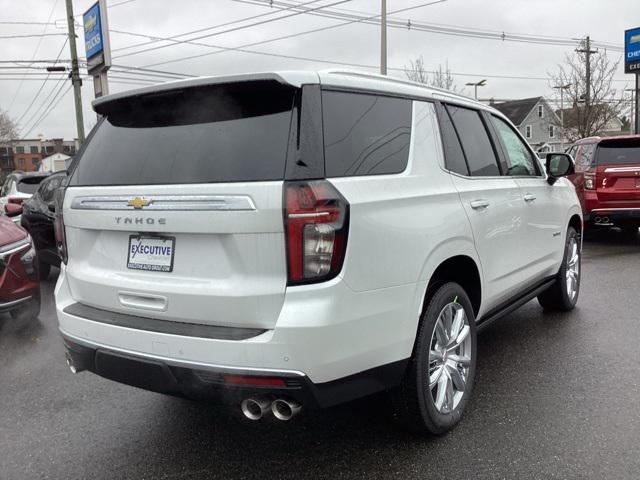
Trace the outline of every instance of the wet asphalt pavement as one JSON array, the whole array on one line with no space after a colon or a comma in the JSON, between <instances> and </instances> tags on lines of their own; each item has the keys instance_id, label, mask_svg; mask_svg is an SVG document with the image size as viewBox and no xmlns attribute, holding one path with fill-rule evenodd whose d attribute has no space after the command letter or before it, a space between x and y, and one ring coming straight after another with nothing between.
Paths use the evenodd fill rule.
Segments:
<instances>
[{"instance_id":1,"label":"wet asphalt pavement","mask_svg":"<svg viewBox=\"0 0 640 480\"><path fill-rule=\"evenodd\" d=\"M424 439L402 431L387 414L385 398L374 398L315 413L304 411L289 424L269 420L251 424L222 407L175 399L117 384L88 373L73 375L66 368L53 305L54 274L42 287L45 300L38 322L19 326L7 315L0 314L0 479L34 479L145 478L149 479L240 478L519 478L583 478L640 479L640 237L629 239L615 231L600 233L585 243L582 286L578 308L568 315L544 314L535 300L489 328L479 336L479 358L474 395L461 424L445 437Z\"/></svg>"}]
</instances>

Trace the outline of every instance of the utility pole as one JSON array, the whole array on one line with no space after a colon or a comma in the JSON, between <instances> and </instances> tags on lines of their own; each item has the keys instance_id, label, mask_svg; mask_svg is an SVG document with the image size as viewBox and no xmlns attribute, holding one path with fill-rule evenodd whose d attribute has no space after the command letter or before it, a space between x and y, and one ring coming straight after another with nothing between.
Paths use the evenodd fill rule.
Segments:
<instances>
[{"instance_id":1,"label":"utility pole","mask_svg":"<svg viewBox=\"0 0 640 480\"><path fill-rule=\"evenodd\" d=\"M82 144L85 139L83 118L81 90L82 81L80 77L79 68L76 45L75 25L74 21L72 0L66 0L66 7L68 26L68 33L72 64L71 71L71 77L74 93L75 108L77 128L77 134L79 143Z\"/></svg>"},{"instance_id":2,"label":"utility pole","mask_svg":"<svg viewBox=\"0 0 640 480\"><path fill-rule=\"evenodd\" d=\"M387 15L386 0L381 0L381 50L380 67L380 71L381 75L387 75Z\"/></svg>"},{"instance_id":3,"label":"utility pole","mask_svg":"<svg viewBox=\"0 0 640 480\"><path fill-rule=\"evenodd\" d=\"M564 110L563 97L564 91L570 88L572 84L568 83L570 84L555 86L552 88L560 90L561 102L561 107L560 111L561 121L561 151L564 152L564 137L565 139L564 130Z\"/></svg>"},{"instance_id":4,"label":"utility pole","mask_svg":"<svg viewBox=\"0 0 640 480\"><path fill-rule=\"evenodd\" d=\"M585 48L577 49L576 50L577 53L586 53L586 83L585 102L586 112L589 117L590 113L591 85L591 71L590 58L592 54L597 53L597 50L592 50L591 47L590 36L587 36L585 40Z\"/></svg>"}]
</instances>

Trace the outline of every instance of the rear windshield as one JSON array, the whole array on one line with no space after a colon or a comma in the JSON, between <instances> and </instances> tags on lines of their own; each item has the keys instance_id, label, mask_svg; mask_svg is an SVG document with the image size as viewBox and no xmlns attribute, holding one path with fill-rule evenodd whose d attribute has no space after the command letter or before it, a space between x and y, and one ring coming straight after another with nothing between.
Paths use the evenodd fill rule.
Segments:
<instances>
[{"instance_id":1,"label":"rear windshield","mask_svg":"<svg viewBox=\"0 0 640 480\"><path fill-rule=\"evenodd\" d=\"M41 182L48 177L44 176L36 176L32 177L26 177L19 180L17 184L17 191L23 193L28 194L32 194L36 192Z\"/></svg>"},{"instance_id":2,"label":"rear windshield","mask_svg":"<svg viewBox=\"0 0 640 480\"><path fill-rule=\"evenodd\" d=\"M617 165L640 164L640 139L620 139L618 140L611 140L603 141L598 145L596 160L598 165Z\"/></svg>"},{"instance_id":3,"label":"rear windshield","mask_svg":"<svg viewBox=\"0 0 640 480\"><path fill-rule=\"evenodd\" d=\"M286 154L295 89L284 86L274 81L258 81L241 83L188 88L129 98L99 106L99 110L105 117L96 128L75 166L69 185L119 185L172 184L280 180L284 178Z\"/></svg>"}]
</instances>

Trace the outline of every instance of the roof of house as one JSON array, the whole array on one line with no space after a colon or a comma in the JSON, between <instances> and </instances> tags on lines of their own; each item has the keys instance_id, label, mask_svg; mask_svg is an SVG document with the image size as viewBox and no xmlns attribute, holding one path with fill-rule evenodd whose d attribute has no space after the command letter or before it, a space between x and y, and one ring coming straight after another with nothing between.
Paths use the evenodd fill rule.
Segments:
<instances>
[{"instance_id":1,"label":"roof of house","mask_svg":"<svg viewBox=\"0 0 640 480\"><path fill-rule=\"evenodd\" d=\"M542 98L539 96L535 97L492 104L491 106L501 112L506 116L516 125L520 125L529 113Z\"/></svg>"}]
</instances>

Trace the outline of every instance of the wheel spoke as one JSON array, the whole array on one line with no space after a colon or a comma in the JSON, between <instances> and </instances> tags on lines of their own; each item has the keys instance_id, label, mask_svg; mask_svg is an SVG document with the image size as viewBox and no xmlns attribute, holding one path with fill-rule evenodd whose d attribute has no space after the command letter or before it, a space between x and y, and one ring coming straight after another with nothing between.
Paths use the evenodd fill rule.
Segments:
<instances>
[{"instance_id":1,"label":"wheel spoke","mask_svg":"<svg viewBox=\"0 0 640 480\"><path fill-rule=\"evenodd\" d=\"M458 355L453 354L448 356L448 361L449 361L456 365L459 365L465 368L469 367L471 361L470 357L459 355Z\"/></svg>"},{"instance_id":2,"label":"wheel spoke","mask_svg":"<svg viewBox=\"0 0 640 480\"><path fill-rule=\"evenodd\" d=\"M454 343L458 343L457 338L462 328L463 328L465 315L464 309L460 307L455 309L455 312L451 328L449 337L450 341L450 344Z\"/></svg>"},{"instance_id":3,"label":"wheel spoke","mask_svg":"<svg viewBox=\"0 0 640 480\"><path fill-rule=\"evenodd\" d=\"M455 386L456 390L460 391L464 391L466 382L460 372L455 366L447 365L447 372L452 380L453 386Z\"/></svg>"},{"instance_id":4,"label":"wheel spoke","mask_svg":"<svg viewBox=\"0 0 640 480\"><path fill-rule=\"evenodd\" d=\"M435 331L437 343L443 347L447 345L449 340L446 329L445 329L441 315L437 321L435 327Z\"/></svg>"},{"instance_id":5,"label":"wheel spoke","mask_svg":"<svg viewBox=\"0 0 640 480\"><path fill-rule=\"evenodd\" d=\"M447 374L443 370L443 374L440 377L437 383L437 392L435 400L435 405L438 410L442 411L446 399L448 378Z\"/></svg>"},{"instance_id":6,"label":"wheel spoke","mask_svg":"<svg viewBox=\"0 0 640 480\"><path fill-rule=\"evenodd\" d=\"M441 365L435 369L433 373L431 373L429 380L429 389L431 390L438 384L441 377L445 369L444 365Z\"/></svg>"},{"instance_id":7,"label":"wheel spoke","mask_svg":"<svg viewBox=\"0 0 640 480\"><path fill-rule=\"evenodd\" d=\"M454 407L453 404L454 400L453 383L451 378L448 372L444 372L446 373L442 376L446 378L446 403L447 411L452 411Z\"/></svg>"},{"instance_id":8,"label":"wheel spoke","mask_svg":"<svg viewBox=\"0 0 640 480\"><path fill-rule=\"evenodd\" d=\"M450 346L446 350L451 351L455 350L461 346L461 345L465 340L468 336L470 332L470 327L467 325L465 325L454 340L450 343Z\"/></svg>"}]
</instances>

